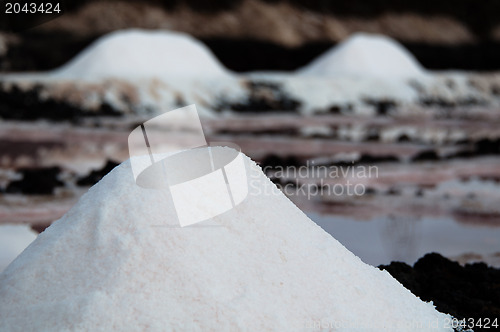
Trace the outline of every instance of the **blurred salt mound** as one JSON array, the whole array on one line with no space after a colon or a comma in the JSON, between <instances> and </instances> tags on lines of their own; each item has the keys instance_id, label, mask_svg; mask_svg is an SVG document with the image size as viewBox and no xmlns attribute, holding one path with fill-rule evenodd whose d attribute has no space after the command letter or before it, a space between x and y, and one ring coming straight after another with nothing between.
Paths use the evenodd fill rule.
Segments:
<instances>
[{"instance_id":1,"label":"blurred salt mound","mask_svg":"<svg viewBox=\"0 0 500 332\"><path fill-rule=\"evenodd\" d=\"M416 77L424 75L424 70L412 54L396 41L386 36L357 33L337 46L332 48L309 64L297 71L301 75L331 77L346 76L356 76L365 77L370 76L390 79Z\"/></svg>"},{"instance_id":2,"label":"blurred salt mound","mask_svg":"<svg viewBox=\"0 0 500 332\"><path fill-rule=\"evenodd\" d=\"M0 225L0 272L4 270L37 236L37 233L32 230L29 225Z\"/></svg>"},{"instance_id":3,"label":"blurred salt mound","mask_svg":"<svg viewBox=\"0 0 500 332\"><path fill-rule=\"evenodd\" d=\"M61 78L90 80L108 78L122 78L126 79L143 78L159 78L164 79L181 77L186 78L214 77L227 76L228 72L219 62L205 45L190 36L185 34L163 31L137 30L124 30L105 35L81 52L78 56L62 67L54 71L52 75Z\"/></svg>"},{"instance_id":4,"label":"blurred salt mound","mask_svg":"<svg viewBox=\"0 0 500 332\"><path fill-rule=\"evenodd\" d=\"M422 302L387 273L364 263L308 218L276 188L255 163L245 158L248 179L252 179L252 189L246 199L235 208L210 220L211 226L201 224L183 228L175 227L176 219L173 202L156 190L144 189L134 184L130 162L126 162L117 167L89 191L63 218L52 225L0 275L0 331L7 331L141 331L307 331L320 328L339 331L451 331L442 326L447 315L437 312L432 304ZM185 175L180 168L179 179Z\"/></svg>"}]
</instances>

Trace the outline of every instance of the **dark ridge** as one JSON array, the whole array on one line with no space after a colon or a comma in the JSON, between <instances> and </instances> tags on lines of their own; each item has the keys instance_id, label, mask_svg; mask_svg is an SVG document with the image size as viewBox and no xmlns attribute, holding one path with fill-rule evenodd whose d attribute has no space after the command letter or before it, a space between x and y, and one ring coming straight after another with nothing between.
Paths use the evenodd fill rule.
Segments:
<instances>
[{"instance_id":1,"label":"dark ridge","mask_svg":"<svg viewBox=\"0 0 500 332\"><path fill-rule=\"evenodd\" d=\"M281 157L274 154L272 154L263 158L263 159L259 164L262 169L267 170L280 167L280 168L293 167L298 167L304 164L301 162L294 156Z\"/></svg>"},{"instance_id":2,"label":"dark ridge","mask_svg":"<svg viewBox=\"0 0 500 332\"><path fill-rule=\"evenodd\" d=\"M476 153L482 155L500 154L500 139L493 140L489 139L482 139L480 140L474 144Z\"/></svg>"},{"instance_id":3,"label":"dark ridge","mask_svg":"<svg viewBox=\"0 0 500 332\"><path fill-rule=\"evenodd\" d=\"M22 179L10 182L6 188L6 193L33 195L48 195L53 194L56 187L62 186L65 184L57 178L61 170L59 167L49 167L47 168L40 168L34 169L28 168L20 169L19 172L23 175Z\"/></svg>"},{"instance_id":4,"label":"dark ridge","mask_svg":"<svg viewBox=\"0 0 500 332\"><path fill-rule=\"evenodd\" d=\"M498 139L482 139L476 142L474 142L470 148L467 148L454 154L447 156L447 159L458 158L471 158L476 156L493 155L500 155L500 138Z\"/></svg>"},{"instance_id":5,"label":"dark ridge","mask_svg":"<svg viewBox=\"0 0 500 332\"><path fill-rule=\"evenodd\" d=\"M115 110L108 104L102 104L99 110L95 111L88 111L82 110L79 106L71 104L67 102L59 101L52 99L44 99L40 97L43 87L40 85L35 85L33 88L25 91L14 85L8 92L3 86L0 86L0 118L11 120L31 120L46 119L56 121L77 121L83 117L102 116L121 116L121 113Z\"/></svg>"},{"instance_id":6,"label":"dark ridge","mask_svg":"<svg viewBox=\"0 0 500 332\"><path fill-rule=\"evenodd\" d=\"M389 155L379 156L375 156L366 154L362 154L359 160L357 160L356 164L370 164L386 162L395 162L400 161L395 156Z\"/></svg>"},{"instance_id":7,"label":"dark ridge","mask_svg":"<svg viewBox=\"0 0 500 332\"><path fill-rule=\"evenodd\" d=\"M294 99L289 96L281 89L281 85L276 83L256 81L250 81L246 84L248 85L249 94L246 101L231 103L223 101L216 107L219 110L229 109L241 113L246 113L267 112L271 111L283 113L284 112L295 112L301 105L300 101Z\"/></svg>"},{"instance_id":8,"label":"dark ridge","mask_svg":"<svg viewBox=\"0 0 500 332\"><path fill-rule=\"evenodd\" d=\"M436 161L440 159L440 158L434 150L427 150L419 153L412 158L413 161Z\"/></svg>"},{"instance_id":9,"label":"dark ridge","mask_svg":"<svg viewBox=\"0 0 500 332\"><path fill-rule=\"evenodd\" d=\"M500 317L500 269L489 267L483 263L468 264L464 266L449 260L436 253L426 255L418 260L413 267L401 262L393 262L388 265L382 265L378 268L387 271L414 294L425 301L432 301L439 311L450 314L459 319L470 318L475 320L489 318L493 320ZM474 331L489 331L493 328L488 329L474 328Z\"/></svg>"},{"instance_id":10,"label":"dark ridge","mask_svg":"<svg viewBox=\"0 0 500 332\"><path fill-rule=\"evenodd\" d=\"M119 165L119 164L113 161L108 160L104 166L101 169L97 170L92 170L87 176L79 178L77 181L77 185L80 186L91 186L97 183L98 182L106 175L117 166Z\"/></svg>"}]
</instances>

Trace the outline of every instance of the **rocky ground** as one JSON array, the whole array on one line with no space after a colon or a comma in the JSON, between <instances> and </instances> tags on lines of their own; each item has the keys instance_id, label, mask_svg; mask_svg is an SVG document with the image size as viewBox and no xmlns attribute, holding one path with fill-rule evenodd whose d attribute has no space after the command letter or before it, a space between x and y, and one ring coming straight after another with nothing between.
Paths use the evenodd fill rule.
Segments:
<instances>
[{"instance_id":1,"label":"rocky ground","mask_svg":"<svg viewBox=\"0 0 500 332\"><path fill-rule=\"evenodd\" d=\"M412 267L402 263L396 262L378 267L387 271L407 288L424 301L432 301L439 311L448 313L460 320L465 319L465 326L476 331L488 331L497 329L495 322L500 324L500 269L494 269L482 263L478 263L461 266L457 263L449 260L436 253L432 253L424 256Z\"/></svg>"}]
</instances>

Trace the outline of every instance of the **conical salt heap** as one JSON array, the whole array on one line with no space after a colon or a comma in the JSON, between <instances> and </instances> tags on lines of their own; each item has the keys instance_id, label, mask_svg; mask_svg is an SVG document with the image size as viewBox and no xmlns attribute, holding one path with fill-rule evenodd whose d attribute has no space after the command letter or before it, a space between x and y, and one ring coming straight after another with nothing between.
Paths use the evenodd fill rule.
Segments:
<instances>
[{"instance_id":1,"label":"conical salt heap","mask_svg":"<svg viewBox=\"0 0 500 332\"><path fill-rule=\"evenodd\" d=\"M52 72L56 78L94 80L114 78L136 79L142 77L168 79L176 79L190 77L212 77L221 78L229 75L229 73L205 45L187 34L160 30L156 31L137 29L127 29L110 33L100 38L80 53L68 63Z\"/></svg>"},{"instance_id":2,"label":"conical salt heap","mask_svg":"<svg viewBox=\"0 0 500 332\"><path fill-rule=\"evenodd\" d=\"M307 217L282 194L271 190L274 186L256 164L245 156L249 186L249 196L235 208L210 220L211 227L203 223L183 228L175 226L176 217L171 201L156 191L139 187L134 182L129 161L121 164L92 188L68 213L39 236L0 276L0 331L146 331L296 331L317 329L347 331L453 331L444 327L447 315L437 312L432 304L422 302L387 273L365 264Z\"/></svg>"},{"instance_id":3,"label":"conical salt heap","mask_svg":"<svg viewBox=\"0 0 500 332\"><path fill-rule=\"evenodd\" d=\"M425 70L413 55L400 44L396 41L386 36L373 34L357 33L352 36L338 45L329 50L298 71L301 75L310 76L335 77L343 76L368 77L375 77L387 79L413 78L420 77L425 74Z\"/></svg>"}]
</instances>

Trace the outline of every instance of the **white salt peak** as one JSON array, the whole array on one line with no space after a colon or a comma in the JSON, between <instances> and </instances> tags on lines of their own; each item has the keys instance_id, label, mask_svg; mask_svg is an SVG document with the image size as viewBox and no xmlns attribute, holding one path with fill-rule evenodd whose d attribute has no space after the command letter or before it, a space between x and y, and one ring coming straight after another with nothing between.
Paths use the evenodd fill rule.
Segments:
<instances>
[{"instance_id":1,"label":"white salt peak","mask_svg":"<svg viewBox=\"0 0 500 332\"><path fill-rule=\"evenodd\" d=\"M412 54L396 41L386 36L358 33L328 51L320 56L308 65L300 69L298 73L302 75L313 76L335 77L344 76L359 76L364 77L369 76L392 79L393 78L401 78L418 77L424 75L424 70Z\"/></svg>"},{"instance_id":2,"label":"white salt peak","mask_svg":"<svg viewBox=\"0 0 500 332\"><path fill-rule=\"evenodd\" d=\"M121 164L92 188L68 213L39 236L0 276L0 330L5 331L139 331L307 331L315 328L332 329L339 325L339 331L453 331L442 326L449 316L436 311L432 304L422 302L387 273L364 263L308 218L278 190L255 163L244 156L249 187L248 197L235 208L208 221L188 227L179 227L172 202L166 193L152 189L144 189L135 184L130 162Z\"/></svg>"},{"instance_id":3,"label":"white salt peak","mask_svg":"<svg viewBox=\"0 0 500 332\"><path fill-rule=\"evenodd\" d=\"M52 73L55 77L73 79L96 80L106 78L121 78L125 79L144 78L155 78L166 79L180 77L215 77L229 75L227 71L219 62L205 45L188 35L181 33L133 29L114 32L102 37L88 47L75 58L65 65Z\"/></svg>"}]
</instances>

